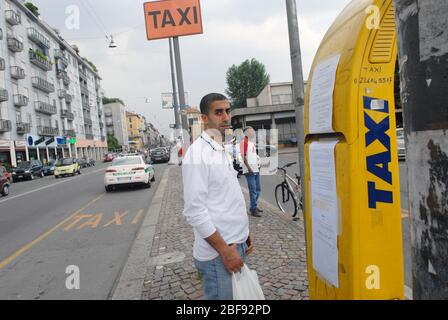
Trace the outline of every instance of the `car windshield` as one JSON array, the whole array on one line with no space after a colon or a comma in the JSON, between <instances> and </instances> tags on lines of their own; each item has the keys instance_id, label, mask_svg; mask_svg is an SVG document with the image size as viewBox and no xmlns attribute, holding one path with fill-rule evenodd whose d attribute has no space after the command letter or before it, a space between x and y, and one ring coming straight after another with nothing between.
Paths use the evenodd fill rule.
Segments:
<instances>
[{"instance_id":1,"label":"car windshield","mask_svg":"<svg viewBox=\"0 0 448 320\"><path fill-rule=\"evenodd\" d=\"M50 167L55 165L55 161L53 160L51 161L50 161L45 165L48 166Z\"/></svg>"},{"instance_id":2,"label":"car windshield","mask_svg":"<svg viewBox=\"0 0 448 320\"><path fill-rule=\"evenodd\" d=\"M66 166L72 165L73 164L73 160L71 159L61 159L63 160L58 160L56 164L57 167Z\"/></svg>"},{"instance_id":3,"label":"car windshield","mask_svg":"<svg viewBox=\"0 0 448 320\"><path fill-rule=\"evenodd\" d=\"M112 164L114 166L131 165L138 165L142 164L142 162L141 158L118 158L114 160Z\"/></svg>"},{"instance_id":4,"label":"car windshield","mask_svg":"<svg viewBox=\"0 0 448 320\"><path fill-rule=\"evenodd\" d=\"M27 168L31 167L31 162L25 162L21 163L18 167L19 168Z\"/></svg>"}]
</instances>

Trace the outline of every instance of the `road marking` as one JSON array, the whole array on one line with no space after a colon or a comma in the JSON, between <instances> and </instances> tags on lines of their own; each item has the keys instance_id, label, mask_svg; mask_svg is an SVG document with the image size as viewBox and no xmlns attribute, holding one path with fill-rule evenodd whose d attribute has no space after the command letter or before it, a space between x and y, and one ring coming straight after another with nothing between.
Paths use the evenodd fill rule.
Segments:
<instances>
[{"instance_id":1,"label":"road marking","mask_svg":"<svg viewBox=\"0 0 448 320\"><path fill-rule=\"evenodd\" d=\"M93 200L88 203L87 205L80 209L48 231L41 235L37 238L24 246L7 258L0 262L0 270L7 266L7 265L11 263L21 255L29 250L33 247L47 238L61 227L66 223L93 204L105 196L105 192Z\"/></svg>"},{"instance_id":2,"label":"road marking","mask_svg":"<svg viewBox=\"0 0 448 320\"><path fill-rule=\"evenodd\" d=\"M122 214L119 213L121 212L115 212L114 215L115 216L113 220L110 221L110 222L103 226L103 227L107 227L115 223L116 225L120 226L122 225L121 218L125 216L129 213L129 209Z\"/></svg>"},{"instance_id":3,"label":"road marking","mask_svg":"<svg viewBox=\"0 0 448 320\"><path fill-rule=\"evenodd\" d=\"M89 226L93 229L96 229L101 221L103 216L103 213L98 213L90 218L88 221L76 228L76 230L79 230Z\"/></svg>"},{"instance_id":4,"label":"road marking","mask_svg":"<svg viewBox=\"0 0 448 320\"><path fill-rule=\"evenodd\" d=\"M92 215L87 215L83 214L85 215L79 215L73 216L74 220L72 223L63 229L64 231L68 231L72 229L77 223L84 219L92 217Z\"/></svg>"},{"instance_id":5,"label":"road marking","mask_svg":"<svg viewBox=\"0 0 448 320\"><path fill-rule=\"evenodd\" d=\"M26 196L33 193L43 190L62 184L73 181L73 180L78 178L77 176L76 178L72 178L56 183L27 192L15 196L9 197L5 199L0 201L0 204L20 197ZM103 169L101 169L82 175L82 177L97 173L103 171L107 169L105 168Z\"/></svg>"},{"instance_id":6,"label":"road marking","mask_svg":"<svg viewBox=\"0 0 448 320\"><path fill-rule=\"evenodd\" d=\"M144 210L140 210L137 214L135 218L133 220L131 224L134 225L138 224L138 223L140 220L144 212Z\"/></svg>"}]
</instances>

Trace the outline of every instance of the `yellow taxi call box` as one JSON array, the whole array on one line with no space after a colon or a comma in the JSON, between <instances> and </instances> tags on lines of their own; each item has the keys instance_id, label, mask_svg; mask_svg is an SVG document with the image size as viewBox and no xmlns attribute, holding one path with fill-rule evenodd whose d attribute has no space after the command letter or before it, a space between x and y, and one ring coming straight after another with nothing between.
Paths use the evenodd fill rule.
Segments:
<instances>
[{"instance_id":1,"label":"yellow taxi call box","mask_svg":"<svg viewBox=\"0 0 448 320\"><path fill-rule=\"evenodd\" d=\"M305 216L307 243L309 287L310 299L404 299L404 288L399 171L397 150L394 90L394 81L397 51L393 0L354 0L339 16L325 36L316 55L311 71L305 99L305 179L307 194Z\"/></svg>"}]
</instances>

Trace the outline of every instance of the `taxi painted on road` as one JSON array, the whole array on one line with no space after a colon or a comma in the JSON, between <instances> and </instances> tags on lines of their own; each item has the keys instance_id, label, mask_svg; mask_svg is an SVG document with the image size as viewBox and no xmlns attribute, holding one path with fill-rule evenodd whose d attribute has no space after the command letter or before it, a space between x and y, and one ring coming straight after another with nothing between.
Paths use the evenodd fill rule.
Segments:
<instances>
[{"instance_id":1,"label":"taxi painted on road","mask_svg":"<svg viewBox=\"0 0 448 320\"><path fill-rule=\"evenodd\" d=\"M107 192L113 191L114 187L132 185L141 185L147 188L151 188L151 182L155 182L155 171L152 165L144 161L143 156L125 156L114 159L110 167L107 168L104 180L105 188Z\"/></svg>"},{"instance_id":2,"label":"taxi painted on road","mask_svg":"<svg viewBox=\"0 0 448 320\"><path fill-rule=\"evenodd\" d=\"M79 163L75 159L69 158L65 158L57 161L55 165L54 175L56 179L63 176L74 176L77 174L81 174L81 169Z\"/></svg>"}]
</instances>

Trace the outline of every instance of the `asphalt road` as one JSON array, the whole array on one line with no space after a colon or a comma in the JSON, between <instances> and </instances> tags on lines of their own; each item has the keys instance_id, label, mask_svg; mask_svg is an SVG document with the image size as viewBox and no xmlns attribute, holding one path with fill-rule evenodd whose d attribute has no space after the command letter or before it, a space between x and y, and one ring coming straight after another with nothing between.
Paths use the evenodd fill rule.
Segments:
<instances>
[{"instance_id":1,"label":"asphalt road","mask_svg":"<svg viewBox=\"0 0 448 320\"><path fill-rule=\"evenodd\" d=\"M49 177L33 181L13 183L10 196L0 198L0 299L56 299L79 300L77 299L101 300L109 298L113 291L115 283L126 261L139 227L147 212L152 198L166 165L155 165L156 180L151 189L133 188L124 189L111 193L105 193L103 181L106 165L98 164L95 168L83 169L82 175L71 178L57 179ZM67 278L69 286L77 283L73 279L77 274L79 269L79 289L67 289ZM74 265L76 269L66 269Z\"/></svg>"},{"instance_id":2,"label":"asphalt road","mask_svg":"<svg viewBox=\"0 0 448 320\"><path fill-rule=\"evenodd\" d=\"M403 241L403 255L405 264L404 268L405 274L405 285L412 289L411 248L410 221L409 216L407 173L406 162L400 162L400 175L401 197L402 218ZM261 176L261 198L268 202L277 208L274 192L276 186L283 181L279 175L275 175L271 176ZM289 163L297 162L297 164L287 169L288 174L293 177L295 174L300 172L298 161L298 154L294 153L288 154L281 154L278 160L279 168ZM241 176L240 182L243 187L247 189L247 183L245 178Z\"/></svg>"}]
</instances>

